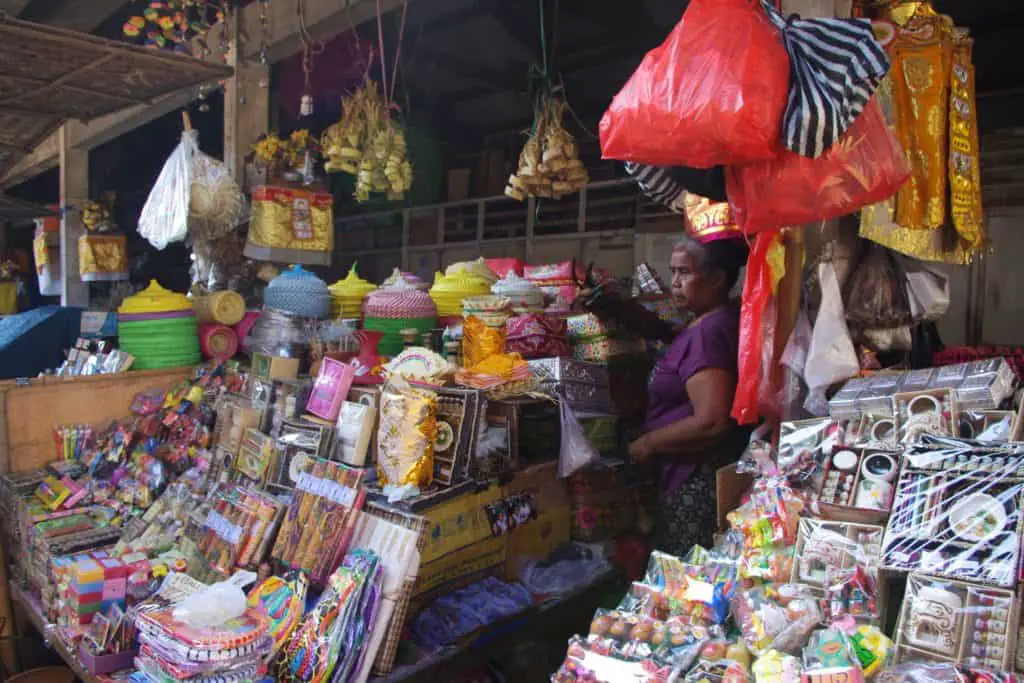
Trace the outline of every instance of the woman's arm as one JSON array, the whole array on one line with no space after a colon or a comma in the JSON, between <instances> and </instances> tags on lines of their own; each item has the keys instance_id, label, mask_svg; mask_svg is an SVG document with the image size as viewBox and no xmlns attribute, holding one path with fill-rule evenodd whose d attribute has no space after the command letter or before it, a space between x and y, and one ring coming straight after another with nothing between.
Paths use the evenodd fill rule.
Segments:
<instances>
[{"instance_id":1,"label":"woman's arm","mask_svg":"<svg viewBox=\"0 0 1024 683\"><path fill-rule=\"evenodd\" d=\"M642 461L652 456L662 454L671 455L705 447L714 442L726 432L729 426L730 412L735 390L735 375L728 370L717 368L707 368L691 376L686 383L686 390L694 409L694 414L646 434L630 446L630 454L635 460Z\"/></svg>"}]
</instances>

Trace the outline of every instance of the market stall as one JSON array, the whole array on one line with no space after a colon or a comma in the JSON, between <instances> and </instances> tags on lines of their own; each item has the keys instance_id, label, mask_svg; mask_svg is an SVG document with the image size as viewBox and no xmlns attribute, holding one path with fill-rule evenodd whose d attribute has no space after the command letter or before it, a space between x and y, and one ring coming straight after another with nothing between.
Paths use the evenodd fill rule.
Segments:
<instances>
[{"instance_id":1,"label":"market stall","mask_svg":"<svg viewBox=\"0 0 1024 683\"><path fill-rule=\"evenodd\" d=\"M181 241L192 251L192 288L176 292L154 280L89 318L53 377L0 388L3 517L12 601L83 681L285 681L458 680L460 667L497 644L507 661L530 664L503 680L746 682L1010 680L1018 666L1022 421L1013 406L1018 377L1000 349L965 358L932 353L917 337L950 306L948 280L927 262L964 263L984 245L968 35L926 4L860 7L858 19L788 17L766 2L693 0L672 32L625 83L600 124L602 155L623 162L641 193L679 215L670 282L647 262L616 274L574 258L529 263L515 257L453 259L430 272L408 272L408 253L396 253L384 279L351 265L335 283L323 275L347 236L334 224L338 207L404 200L417 176L395 89L401 59L383 49L341 101L341 117L323 130L261 131L244 165L223 162L201 149L189 115L139 215L138 234L158 250ZM531 127L504 195L531 208L585 192L590 175L569 122L572 111L544 48ZM95 229L83 253L96 255L114 238L102 206L89 206ZM576 611L567 653L555 614ZM317 51L302 34L306 86ZM257 3L264 42L270 32L268 7ZM299 110L310 117L313 97L306 93Z\"/></svg>"}]
</instances>

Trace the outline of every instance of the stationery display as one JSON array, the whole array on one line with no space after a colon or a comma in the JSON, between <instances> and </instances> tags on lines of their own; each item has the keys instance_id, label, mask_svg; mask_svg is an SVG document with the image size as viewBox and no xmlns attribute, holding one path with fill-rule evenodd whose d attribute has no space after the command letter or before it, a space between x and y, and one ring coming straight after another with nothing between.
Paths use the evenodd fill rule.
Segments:
<instances>
[{"instance_id":1,"label":"stationery display","mask_svg":"<svg viewBox=\"0 0 1024 683\"><path fill-rule=\"evenodd\" d=\"M378 609L381 572L379 558L370 551L356 550L345 556L343 563L330 577L316 605L305 617L302 623L285 643L281 651L277 681L313 682L344 681L360 666L364 639Z\"/></svg>"},{"instance_id":2,"label":"stationery display","mask_svg":"<svg viewBox=\"0 0 1024 683\"><path fill-rule=\"evenodd\" d=\"M881 565L889 570L918 571L949 578L1009 587L1017 582L1020 553L1022 495L1024 491L1024 453L1017 449L977 449L969 446L938 448L922 445L905 451L903 465L895 487L895 496L885 535Z\"/></svg>"},{"instance_id":3,"label":"stationery display","mask_svg":"<svg viewBox=\"0 0 1024 683\"><path fill-rule=\"evenodd\" d=\"M312 583L323 585L345 553L352 536L354 525L365 498L363 486L364 471L349 468L340 463L314 458L301 463L295 494L285 514L271 555L280 564L291 569L300 569L309 572Z\"/></svg>"},{"instance_id":4,"label":"stationery display","mask_svg":"<svg viewBox=\"0 0 1024 683\"><path fill-rule=\"evenodd\" d=\"M898 467L898 453L865 448L841 448L825 458L824 475L818 494L817 507L822 516L833 519L857 522L879 522L886 518L890 509Z\"/></svg>"},{"instance_id":5,"label":"stationery display","mask_svg":"<svg viewBox=\"0 0 1024 683\"><path fill-rule=\"evenodd\" d=\"M284 508L277 500L255 489L232 486L220 492L214 500L200 531L197 546L206 565L222 576L227 576L238 567L255 567L262 563Z\"/></svg>"}]
</instances>

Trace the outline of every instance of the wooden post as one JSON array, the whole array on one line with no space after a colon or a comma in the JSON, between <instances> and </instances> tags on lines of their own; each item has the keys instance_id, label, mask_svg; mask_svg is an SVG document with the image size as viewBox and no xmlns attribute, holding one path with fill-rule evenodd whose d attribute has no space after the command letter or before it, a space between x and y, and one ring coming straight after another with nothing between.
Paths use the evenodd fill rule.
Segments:
<instances>
[{"instance_id":1,"label":"wooden post","mask_svg":"<svg viewBox=\"0 0 1024 683\"><path fill-rule=\"evenodd\" d=\"M60 251L62 282L61 305L66 306L77 306L84 307L88 305L88 285L81 280L78 257L78 238L85 233L81 218L81 211L88 198L89 189L88 170L88 151L73 148L66 124L58 131L60 169L59 167L60 203L62 214L60 230Z\"/></svg>"},{"instance_id":2,"label":"wooden post","mask_svg":"<svg viewBox=\"0 0 1024 683\"><path fill-rule=\"evenodd\" d=\"M269 87L261 87L261 83L266 84L269 78L268 67L254 58L246 59L246 48L241 43L240 28L247 14L260 11L255 3L245 8L239 8L236 20L231 23L232 29L229 45L228 64L235 68L235 75L226 82L224 93L224 160L240 186L244 186L245 158L258 137L268 131L270 106Z\"/></svg>"},{"instance_id":3,"label":"wooden post","mask_svg":"<svg viewBox=\"0 0 1024 683\"><path fill-rule=\"evenodd\" d=\"M775 334L771 385L776 392L783 387L788 369L780 363L783 352L795 326L799 314L802 289L804 246L804 231L811 227L800 227L787 230L782 237L786 246L785 263L785 273L780 283L776 296L776 304L777 322ZM783 421L788 418L783 407L783 413L780 417Z\"/></svg>"}]
</instances>

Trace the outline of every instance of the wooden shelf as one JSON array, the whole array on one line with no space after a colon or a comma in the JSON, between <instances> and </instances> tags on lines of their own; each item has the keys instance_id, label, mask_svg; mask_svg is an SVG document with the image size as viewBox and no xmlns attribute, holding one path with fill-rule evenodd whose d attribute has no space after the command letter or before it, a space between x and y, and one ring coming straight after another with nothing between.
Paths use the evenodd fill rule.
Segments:
<instances>
[{"instance_id":1,"label":"wooden shelf","mask_svg":"<svg viewBox=\"0 0 1024 683\"><path fill-rule=\"evenodd\" d=\"M20 585L12 581L10 585L11 597L14 604L20 606L28 619L43 637L45 641L64 661L80 680L86 683L100 683L98 678L90 674L83 668L76 655L56 630L56 626L45 619L40 602L24 590Z\"/></svg>"}]
</instances>

